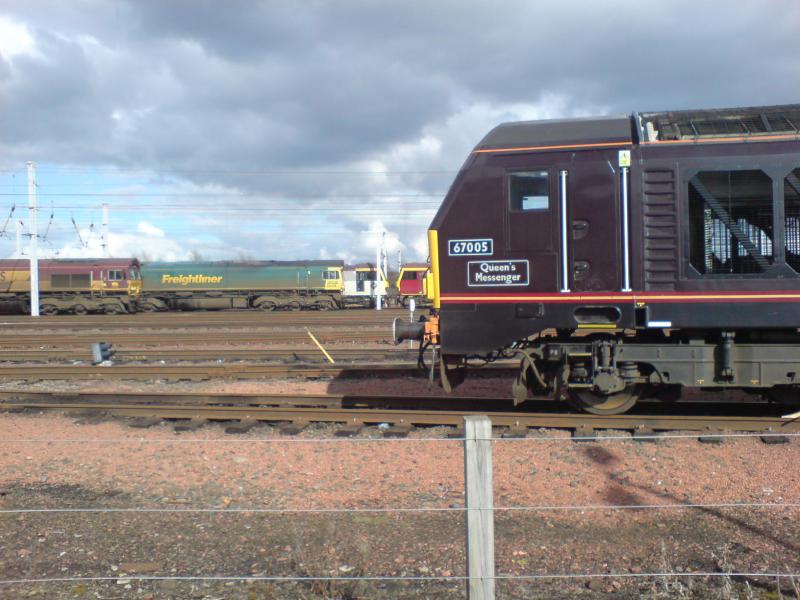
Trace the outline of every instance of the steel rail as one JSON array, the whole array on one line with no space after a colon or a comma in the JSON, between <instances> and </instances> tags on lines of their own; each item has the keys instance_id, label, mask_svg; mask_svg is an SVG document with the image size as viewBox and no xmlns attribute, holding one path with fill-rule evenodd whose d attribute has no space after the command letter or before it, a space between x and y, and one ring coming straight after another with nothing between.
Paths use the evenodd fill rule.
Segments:
<instances>
[{"instance_id":1,"label":"steel rail","mask_svg":"<svg viewBox=\"0 0 800 600\"><path fill-rule=\"evenodd\" d=\"M672 431L712 431L800 432L800 420L783 420L779 415L675 414L628 414L609 416L548 411L529 412L504 410L488 411L486 405L491 399L472 399L433 398L443 405L463 402L459 409L448 408L436 409L382 408L380 402L386 403L398 397L323 395L294 396L250 394L179 394L176 398L210 398L225 404L158 404L170 394L77 394L73 396L53 393L19 394L4 392L0 397L0 408L7 410L33 409L39 410L90 411L118 416L200 420L240 420L270 422L378 424L383 423L414 426L449 425L459 427L465 414L488 414L495 426L521 428L602 429ZM405 398L409 402L420 402L425 398ZM51 402L53 397L63 397L64 401ZM246 406L231 406L237 402L245 402ZM510 403L511 399L500 399L500 403Z\"/></svg>"},{"instance_id":2,"label":"steel rail","mask_svg":"<svg viewBox=\"0 0 800 600\"><path fill-rule=\"evenodd\" d=\"M352 325L385 326L398 316L408 316L408 309L386 309L380 313L370 310L309 312L218 311L212 312L173 312L113 315L79 315L46 316L39 319L18 315L0 315L0 330L24 329L28 327L38 329L71 328L82 329L100 327L156 327L183 328L256 325L271 326L284 326L289 324L301 327L315 325Z\"/></svg>"},{"instance_id":3,"label":"steel rail","mask_svg":"<svg viewBox=\"0 0 800 600\"><path fill-rule=\"evenodd\" d=\"M463 397L444 395L404 396L376 394L366 395L342 394L227 393L189 391L185 392L58 392L43 391L32 392L0 391L0 408L7 403L22 402L80 402L96 404L123 402L141 404L196 406L216 405L233 406L284 406L359 408L376 407L407 408L488 410L513 409L513 398L501 398ZM553 406L552 400L536 404Z\"/></svg>"},{"instance_id":4,"label":"steel rail","mask_svg":"<svg viewBox=\"0 0 800 600\"><path fill-rule=\"evenodd\" d=\"M294 331L257 331L249 329L235 331L189 332L162 330L125 332L116 331L78 332L53 332L49 334L17 334L0 336L0 348L12 348L18 346L39 346L73 344L89 344L100 341L116 344L170 343L179 344L185 343L234 342L293 342L309 340L306 330ZM337 330L327 331L313 331L317 338L324 342L359 341L390 341L390 328L371 331Z\"/></svg>"},{"instance_id":5,"label":"steel rail","mask_svg":"<svg viewBox=\"0 0 800 600\"><path fill-rule=\"evenodd\" d=\"M156 347L144 348L116 348L115 360L212 360L253 359L318 360L326 360L321 352L314 348L274 348L254 347L186 348L167 349ZM72 347L70 348L43 348L39 349L21 348L0 348L0 362L37 362L55 360L91 360L92 354L88 347ZM341 348L333 346L328 349L335 359L350 360L362 359L369 360L386 359L416 361L417 351L398 346L392 349L367 349Z\"/></svg>"},{"instance_id":6,"label":"steel rail","mask_svg":"<svg viewBox=\"0 0 800 600\"><path fill-rule=\"evenodd\" d=\"M0 379L46 380L101 379L142 379L195 380L215 378L233 378L240 379L273 377L339 377L351 375L394 374L407 376L422 374L415 364L409 362L350 365L323 364L317 365L266 364L241 363L190 365L179 364L173 365L158 364L112 365L108 366L51 364L15 366L0 366Z\"/></svg>"}]
</instances>

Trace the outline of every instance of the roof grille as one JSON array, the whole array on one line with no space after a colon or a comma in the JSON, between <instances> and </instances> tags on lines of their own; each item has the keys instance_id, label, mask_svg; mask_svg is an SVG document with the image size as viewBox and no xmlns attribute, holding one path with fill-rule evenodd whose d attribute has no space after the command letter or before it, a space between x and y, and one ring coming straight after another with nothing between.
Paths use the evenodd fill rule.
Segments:
<instances>
[{"instance_id":1,"label":"roof grille","mask_svg":"<svg viewBox=\"0 0 800 600\"><path fill-rule=\"evenodd\" d=\"M714 137L741 137L789 134L800 135L800 104L776 106L707 110L695 110L649 113L642 113L640 117L643 139L649 141L687 140Z\"/></svg>"}]
</instances>

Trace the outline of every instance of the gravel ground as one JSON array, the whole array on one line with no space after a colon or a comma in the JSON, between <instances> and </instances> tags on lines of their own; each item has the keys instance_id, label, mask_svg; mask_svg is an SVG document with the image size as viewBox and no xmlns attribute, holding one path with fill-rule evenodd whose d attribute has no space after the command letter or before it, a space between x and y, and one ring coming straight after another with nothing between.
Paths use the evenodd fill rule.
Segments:
<instances>
[{"instance_id":1,"label":"gravel ground","mask_svg":"<svg viewBox=\"0 0 800 600\"><path fill-rule=\"evenodd\" d=\"M265 425L240 436L226 435L221 424L177 435L167 423L146 430L132 429L121 419L76 425L73 418L51 414L0 414L0 509L79 508L163 509L173 512L0 513L0 579L106 577L103 581L21 583L0 587L0 598L456 598L464 596L463 580L307 582L143 580L136 577L212 576L455 577L464 576L462 445L445 438L445 428L417 430L406 441L383 441L377 428L365 429L354 441L334 437L335 426L316 426L290 438ZM498 581L498 598L778 597L775 581L714 577L641 578L649 572L800 572L800 508L786 506L765 508L512 510L496 512L497 572L510 575L572 573L612 574L601 579ZM767 446L756 438L734 438L719 446L701 445L694 438L665 440L657 444L615 439L583 444L572 442L563 431L536 431L524 440L498 440L494 445L495 506L504 507L743 502L799 503L798 443ZM329 391L329 383L264 383L205 384L232 392ZM432 512L267 513L253 509L359 509L388 507L449 509ZM793 597L789 580L784 577L783 595ZM369 380L352 382L368 394ZM209 508L215 512L174 512ZM477 379L472 386L492 386Z\"/></svg>"}]
</instances>

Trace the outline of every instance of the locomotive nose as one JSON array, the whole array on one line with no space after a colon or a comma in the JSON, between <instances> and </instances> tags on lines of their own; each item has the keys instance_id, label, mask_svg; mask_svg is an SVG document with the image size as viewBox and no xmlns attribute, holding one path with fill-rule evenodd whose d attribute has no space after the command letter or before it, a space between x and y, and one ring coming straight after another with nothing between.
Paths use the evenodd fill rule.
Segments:
<instances>
[{"instance_id":1,"label":"locomotive nose","mask_svg":"<svg viewBox=\"0 0 800 600\"><path fill-rule=\"evenodd\" d=\"M400 317L396 317L393 322L392 329L394 342L398 344L405 340L409 340L422 341L425 333L425 321L409 322Z\"/></svg>"}]
</instances>

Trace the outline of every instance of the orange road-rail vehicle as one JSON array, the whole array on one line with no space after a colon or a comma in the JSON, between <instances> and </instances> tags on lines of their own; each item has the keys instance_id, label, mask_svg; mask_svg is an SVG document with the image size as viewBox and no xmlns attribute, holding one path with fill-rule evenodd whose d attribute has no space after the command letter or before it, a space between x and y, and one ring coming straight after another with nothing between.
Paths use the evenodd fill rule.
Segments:
<instances>
[{"instance_id":1,"label":"orange road-rail vehicle","mask_svg":"<svg viewBox=\"0 0 800 600\"><path fill-rule=\"evenodd\" d=\"M422 323L395 323L396 339L416 339L439 349L442 381L447 388L463 376L469 358L523 357L512 390L518 402L531 395L555 397L597 414L623 413L645 396L676 400L684 388L739 389L763 393L776 401L792 401L800 395L800 149L800 104L754 108L643 113L628 116L508 123L496 127L475 147L453 183L429 229L430 263L428 289L435 307Z\"/></svg>"}]
</instances>

